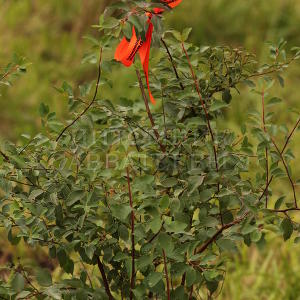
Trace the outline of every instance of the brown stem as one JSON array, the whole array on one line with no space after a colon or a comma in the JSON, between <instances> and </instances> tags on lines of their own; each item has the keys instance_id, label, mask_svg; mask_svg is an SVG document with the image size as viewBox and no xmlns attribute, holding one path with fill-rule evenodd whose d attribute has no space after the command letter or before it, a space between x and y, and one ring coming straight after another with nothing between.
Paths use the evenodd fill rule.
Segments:
<instances>
[{"instance_id":1,"label":"brown stem","mask_svg":"<svg viewBox=\"0 0 300 300\"><path fill-rule=\"evenodd\" d=\"M265 71L266 72L257 73L251 74L253 75L248 76L248 78L258 77L274 73L279 71L279 69L285 66L287 66L291 64L291 62L295 60L295 57L292 57L288 62L279 64L274 66L273 69Z\"/></svg>"},{"instance_id":2,"label":"brown stem","mask_svg":"<svg viewBox=\"0 0 300 300\"><path fill-rule=\"evenodd\" d=\"M205 113L206 120L209 131L213 143L215 162L215 164L217 172L219 171L217 156L217 150L216 148L214 135L211 126L209 116L205 103L205 102L201 94L200 89L198 82L198 80L195 74L189 58L189 56L185 48L184 43L182 43L182 48L184 52L188 62L189 66L194 82L202 107Z\"/></svg>"},{"instance_id":3,"label":"brown stem","mask_svg":"<svg viewBox=\"0 0 300 300\"><path fill-rule=\"evenodd\" d=\"M292 136L296 130L300 123L300 117L299 117L296 123L290 133L286 140L286 141L280 153L283 155L292 137ZM264 197L266 191L272 182L274 178L274 176L272 175L269 181L266 185L266 186L259 199L260 202L263 197Z\"/></svg>"},{"instance_id":4,"label":"brown stem","mask_svg":"<svg viewBox=\"0 0 300 300\"><path fill-rule=\"evenodd\" d=\"M169 278L167 265L166 256L164 249L162 251L163 255L164 265L164 269L165 273L167 288L167 299L170 300L171 300L170 291L170 283Z\"/></svg>"},{"instance_id":5,"label":"brown stem","mask_svg":"<svg viewBox=\"0 0 300 300\"><path fill-rule=\"evenodd\" d=\"M100 257L97 257L97 261L98 267L102 277L104 285L105 290L107 295L109 299L110 300L114 300L114 298L111 293L109 285L105 272L103 264L101 262Z\"/></svg>"},{"instance_id":6,"label":"brown stem","mask_svg":"<svg viewBox=\"0 0 300 300\"><path fill-rule=\"evenodd\" d=\"M2 178L8 181L17 183L22 185L27 186L35 187L36 186L30 183L23 182L10 178L4 177Z\"/></svg>"},{"instance_id":7,"label":"brown stem","mask_svg":"<svg viewBox=\"0 0 300 300\"><path fill-rule=\"evenodd\" d=\"M193 298L193 293L194 287L192 284L189 296L189 300L192 300Z\"/></svg>"},{"instance_id":8,"label":"brown stem","mask_svg":"<svg viewBox=\"0 0 300 300\"><path fill-rule=\"evenodd\" d=\"M297 202L295 187L295 186L290 173L287 165L283 156L283 155L277 145L274 139L271 137L272 144L273 144L280 157L285 169L290 182L291 186L293 190L294 200L294 204L296 208L298 207Z\"/></svg>"},{"instance_id":9,"label":"brown stem","mask_svg":"<svg viewBox=\"0 0 300 300\"><path fill-rule=\"evenodd\" d=\"M265 123L265 93L266 92L262 91L262 125L265 133L267 133L267 131ZM268 153L268 149L269 148L265 147L266 166L266 186L268 186L269 178L269 162ZM269 191L268 193L268 188L267 188L265 193L266 197L266 201L265 206L267 209L268 205L268 197Z\"/></svg>"},{"instance_id":10,"label":"brown stem","mask_svg":"<svg viewBox=\"0 0 300 300\"><path fill-rule=\"evenodd\" d=\"M197 249L196 253L199 254L203 253L209 246L209 245L213 243L217 237L227 229L231 228L233 226L240 223L244 220L247 215L248 217L249 211L239 218L235 220L230 223L224 225L220 228L217 231L212 237L208 240L198 249Z\"/></svg>"},{"instance_id":11,"label":"brown stem","mask_svg":"<svg viewBox=\"0 0 300 300\"><path fill-rule=\"evenodd\" d=\"M5 73L1 76L0 81L1 81L7 77L14 72L17 71L20 66L18 65L15 66L11 69Z\"/></svg>"},{"instance_id":12,"label":"brown stem","mask_svg":"<svg viewBox=\"0 0 300 300\"><path fill-rule=\"evenodd\" d=\"M184 89L184 87L182 83L178 74L177 69L174 62L173 58L166 43L162 37L161 40L166 50L169 57L169 59L172 65L175 75L179 82L180 87L183 91Z\"/></svg>"},{"instance_id":13,"label":"brown stem","mask_svg":"<svg viewBox=\"0 0 300 300\"><path fill-rule=\"evenodd\" d=\"M130 299L132 300L133 298L133 290L135 286L135 248L134 229L135 229L134 224L135 215L134 214L133 200L132 196L130 180L129 168L128 166L126 170L127 172L127 177L128 191L130 203L131 211L131 232L132 252L132 266L131 283L130 288L131 286L130 295Z\"/></svg>"},{"instance_id":14,"label":"brown stem","mask_svg":"<svg viewBox=\"0 0 300 300\"><path fill-rule=\"evenodd\" d=\"M57 138L56 141L60 141L59 140L66 131L72 126L88 111L95 101L98 93L99 85L101 77L101 71L102 53L102 47L100 47L100 55L98 67L98 74L95 91L94 95L91 101L88 105L73 121L63 129Z\"/></svg>"},{"instance_id":15,"label":"brown stem","mask_svg":"<svg viewBox=\"0 0 300 300\"><path fill-rule=\"evenodd\" d=\"M280 209L282 210L278 209L274 209L270 210L271 212L286 213L292 211L300 211L300 208L296 207L292 207L294 208Z\"/></svg>"},{"instance_id":16,"label":"brown stem","mask_svg":"<svg viewBox=\"0 0 300 300\"><path fill-rule=\"evenodd\" d=\"M281 152L282 155L285 150L292 136L299 125L300 121L300 117L299 117L295 125L291 131L287 139L286 140L286 141L283 148Z\"/></svg>"},{"instance_id":17,"label":"brown stem","mask_svg":"<svg viewBox=\"0 0 300 300\"><path fill-rule=\"evenodd\" d=\"M155 123L149 106L147 97L145 91L142 81L142 79L139 70L136 70L137 77L138 79L139 85L142 95L145 105L145 106L151 125L152 128L156 137L156 139L159 145L162 152L166 152L165 146L162 144L158 130L155 127Z\"/></svg>"},{"instance_id":18,"label":"brown stem","mask_svg":"<svg viewBox=\"0 0 300 300\"><path fill-rule=\"evenodd\" d=\"M181 282L181 286L185 286L186 274L186 272L185 272L182 277Z\"/></svg>"},{"instance_id":19,"label":"brown stem","mask_svg":"<svg viewBox=\"0 0 300 300\"><path fill-rule=\"evenodd\" d=\"M0 150L0 155L8 162L9 162L9 158L5 153Z\"/></svg>"},{"instance_id":20,"label":"brown stem","mask_svg":"<svg viewBox=\"0 0 300 300\"><path fill-rule=\"evenodd\" d=\"M211 127L209 116L206 106L205 102L201 94L199 85L197 77L194 71L188 54L183 42L181 44L187 60L194 82L196 90L198 94L199 98L200 101L205 114L207 124L211 138L213 145L214 156L215 162L216 171L219 172L219 168L217 154L217 147L216 147L214 134ZM223 225L223 219L221 211L221 207L219 207L220 211L220 216L222 227ZM218 182L217 186L218 194L220 191L220 185Z\"/></svg>"},{"instance_id":21,"label":"brown stem","mask_svg":"<svg viewBox=\"0 0 300 300\"><path fill-rule=\"evenodd\" d=\"M163 221L161 226L159 230L156 234L155 233L151 239L148 240L150 241L146 242L149 244L153 242L153 241L160 233L163 228L165 222Z\"/></svg>"}]
</instances>

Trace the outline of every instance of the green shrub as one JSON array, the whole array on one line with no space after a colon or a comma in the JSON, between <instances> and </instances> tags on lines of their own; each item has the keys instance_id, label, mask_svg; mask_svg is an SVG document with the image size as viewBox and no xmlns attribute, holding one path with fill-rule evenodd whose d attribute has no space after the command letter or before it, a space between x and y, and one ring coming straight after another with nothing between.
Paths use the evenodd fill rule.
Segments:
<instances>
[{"instance_id":1,"label":"green shrub","mask_svg":"<svg viewBox=\"0 0 300 300\"><path fill-rule=\"evenodd\" d=\"M272 107L282 100L272 96L270 90L273 84L283 84L281 73L291 62L299 57L299 48L291 55L286 54L283 42L270 47L270 62L259 67L254 56L244 50L227 47L198 47L187 42L190 29L181 32L162 30L162 17L154 15L152 21L156 30L153 39L157 47L156 56L151 62L151 89L158 102L155 106L149 106L138 59L134 64L138 83L132 88L140 88L142 99L108 99L100 91L107 85L111 85L110 77L119 64L110 57L121 32L129 36L132 24L143 37L147 18L144 13L147 3L142 1L126 1L107 8L97 27L100 32L99 41L92 40L93 48L84 59L85 64L99 61L97 81L85 83L75 89L65 82L58 91L68 99L70 115L73 121L61 122L46 104L41 104L40 110L44 131L20 146L7 142L1 151L0 190L0 221L7 231L9 240L14 246L22 240L30 246L40 245L49 248L49 259L57 260L61 268L61 274L55 277L47 270L32 270L20 260L11 268L11 276L0 285L0 296L4 299L150 299L211 299L219 294L226 271L223 257L229 252L235 252L241 243L262 245L269 229L283 236L286 241L299 226L289 217L289 212L299 210L295 190L296 181L292 176L290 164L294 156L288 147L291 138L300 121L290 130L283 125L277 125L272 116ZM248 123L243 125L238 134L228 128L220 129L218 121L230 107L233 92L246 92L245 86L257 93L261 101L262 112L252 111ZM292 194L274 201L271 184L281 178L288 178ZM279 147L277 139L283 137L283 147ZM256 177L250 176L254 169Z\"/></svg>"}]
</instances>

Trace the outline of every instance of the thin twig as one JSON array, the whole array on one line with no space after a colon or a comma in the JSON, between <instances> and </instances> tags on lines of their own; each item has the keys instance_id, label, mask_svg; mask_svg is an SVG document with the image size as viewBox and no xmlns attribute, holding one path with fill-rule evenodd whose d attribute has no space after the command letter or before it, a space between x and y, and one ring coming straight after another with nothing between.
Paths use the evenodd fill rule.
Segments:
<instances>
[{"instance_id":1,"label":"thin twig","mask_svg":"<svg viewBox=\"0 0 300 300\"><path fill-rule=\"evenodd\" d=\"M281 152L274 139L271 137L272 144L273 144L277 151L283 164L285 169L293 191L294 200L294 204L296 208L298 207L297 202L295 187L295 185L293 181L287 165L284 158L282 153Z\"/></svg>"},{"instance_id":2,"label":"thin twig","mask_svg":"<svg viewBox=\"0 0 300 300\"><path fill-rule=\"evenodd\" d=\"M300 117L299 117L296 123L290 133L286 140L286 141L280 153L283 155L293 135L300 123ZM274 176L272 175L269 181L266 185L266 186L261 195L259 199L260 202L263 197L264 197L266 191L272 182L274 178Z\"/></svg>"},{"instance_id":3,"label":"thin twig","mask_svg":"<svg viewBox=\"0 0 300 300\"><path fill-rule=\"evenodd\" d=\"M286 213L292 211L300 211L300 208L296 207L292 207L294 208L280 209L271 209L268 211L282 213Z\"/></svg>"},{"instance_id":4,"label":"thin twig","mask_svg":"<svg viewBox=\"0 0 300 300\"><path fill-rule=\"evenodd\" d=\"M100 259L100 257L97 257L97 261L98 267L102 277L104 285L105 290L107 295L109 299L110 300L114 300L114 298L111 293L109 285L105 272L104 267Z\"/></svg>"},{"instance_id":5,"label":"thin twig","mask_svg":"<svg viewBox=\"0 0 300 300\"><path fill-rule=\"evenodd\" d=\"M35 185L31 183L22 182L11 178L4 177L2 178L8 181L17 183L22 185L27 186L35 187Z\"/></svg>"},{"instance_id":6,"label":"thin twig","mask_svg":"<svg viewBox=\"0 0 300 300\"><path fill-rule=\"evenodd\" d=\"M33 141L34 141L35 137L31 139L21 150L18 154L19 155L21 155L30 145Z\"/></svg>"},{"instance_id":7,"label":"thin twig","mask_svg":"<svg viewBox=\"0 0 300 300\"><path fill-rule=\"evenodd\" d=\"M79 120L90 108L93 104L96 99L98 92L99 85L101 77L101 71L102 53L102 47L100 47L100 55L98 67L98 76L96 84L95 92L93 97L91 101L87 107L79 114L77 118L76 118L68 125L63 129L57 138L56 141L60 141L59 140L65 132Z\"/></svg>"},{"instance_id":8,"label":"thin twig","mask_svg":"<svg viewBox=\"0 0 300 300\"><path fill-rule=\"evenodd\" d=\"M280 69L286 66L288 66L295 60L295 56L291 58L288 62L279 64L274 66L273 69L268 70L260 73L259 72L252 74L249 76L247 77L249 78L258 77L271 74L280 71Z\"/></svg>"},{"instance_id":9,"label":"thin twig","mask_svg":"<svg viewBox=\"0 0 300 300\"><path fill-rule=\"evenodd\" d=\"M131 232L132 252L132 269L130 289L130 300L134 299L133 298L133 290L135 286L135 248L134 229L134 218L135 220L134 212L133 201L131 187L129 169L129 167L126 168L127 176L128 192L129 196L131 211Z\"/></svg>"},{"instance_id":10,"label":"thin twig","mask_svg":"<svg viewBox=\"0 0 300 300\"><path fill-rule=\"evenodd\" d=\"M282 155L285 150L292 136L299 125L300 121L300 117L299 117L295 125L291 131L287 139L286 140L286 141L283 148L281 152Z\"/></svg>"},{"instance_id":11,"label":"thin twig","mask_svg":"<svg viewBox=\"0 0 300 300\"><path fill-rule=\"evenodd\" d=\"M175 65L173 58L166 43L162 37L161 40L166 50L169 57L169 59L172 65L175 75L179 82L180 87L183 91L184 89L184 87L182 83L178 74L178 72Z\"/></svg>"},{"instance_id":12,"label":"thin twig","mask_svg":"<svg viewBox=\"0 0 300 300\"><path fill-rule=\"evenodd\" d=\"M164 249L162 251L163 255L164 267L165 274L167 287L167 299L170 300L171 300L170 291L170 283L169 278L167 265L166 256Z\"/></svg>"},{"instance_id":13,"label":"thin twig","mask_svg":"<svg viewBox=\"0 0 300 300\"><path fill-rule=\"evenodd\" d=\"M158 232L155 234L153 236L147 243L147 244L151 244L153 241L160 233L163 228L165 222L163 221L161 226Z\"/></svg>"},{"instance_id":14,"label":"thin twig","mask_svg":"<svg viewBox=\"0 0 300 300\"><path fill-rule=\"evenodd\" d=\"M81 257L80 260L81 264L85 271L87 275L88 281L89 279L90 286L93 290L93 287L94 289L92 281L87 269L86 268L82 260L81 261Z\"/></svg>"},{"instance_id":15,"label":"thin twig","mask_svg":"<svg viewBox=\"0 0 300 300\"><path fill-rule=\"evenodd\" d=\"M147 97L145 91L142 81L141 76L139 70L136 70L137 77L138 79L139 85L142 95L145 105L146 110L153 130L156 137L158 143L162 152L165 152L166 150L164 145L162 144L158 130L155 127L155 123L149 106Z\"/></svg>"},{"instance_id":16,"label":"thin twig","mask_svg":"<svg viewBox=\"0 0 300 300\"><path fill-rule=\"evenodd\" d=\"M263 89L262 94L262 124L264 132L267 133L267 131L265 121L265 93ZM266 186L268 185L269 179L269 160L268 149L266 145L265 149L266 165ZM266 201L265 206L267 209L268 205L268 196L269 192L268 191L268 187L265 194L266 196Z\"/></svg>"},{"instance_id":17,"label":"thin twig","mask_svg":"<svg viewBox=\"0 0 300 300\"><path fill-rule=\"evenodd\" d=\"M209 246L211 244L215 241L217 237L221 234L227 229L231 228L231 227L240 223L248 216L249 212L248 212L239 218L235 220L230 223L224 225L208 240L195 252L198 254L200 254L204 252Z\"/></svg>"},{"instance_id":18,"label":"thin twig","mask_svg":"<svg viewBox=\"0 0 300 300\"><path fill-rule=\"evenodd\" d=\"M201 94L197 76L196 75L194 71L188 54L183 42L182 41L181 45L187 60L195 86L197 92L199 97L200 102L205 114L207 125L211 138L213 146L214 157L215 161L215 165L217 173L219 172L219 168L217 154L217 148L215 143L215 139L213 131L211 127L208 111L204 100ZM222 216L220 202L219 205L221 223L223 226L223 218ZM220 185L218 181L217 186L218 194L220 191Z\"/></svg>"},{"instance_id":19,"label":"thin twig","mask_svg":"<svg viewBox=\"0 0 300 300\"><path fill-rule=\"evenodd\" d=\"M1 76L0 81L1 81L7 77L14 72L17 71L20 66L18 65L15 66L11 69L5 73Z\"/></svg>"},{"instance_id":20,"label":"thin twig","mask_svg":"<svg viewBox=\"0 0 300 300\"><path fill-rule=\"evenodd\" d=\"M8 162L10 161L8 156L3 152L0 150L0 153L3 158Z\"/></svg>"}]
</instances>

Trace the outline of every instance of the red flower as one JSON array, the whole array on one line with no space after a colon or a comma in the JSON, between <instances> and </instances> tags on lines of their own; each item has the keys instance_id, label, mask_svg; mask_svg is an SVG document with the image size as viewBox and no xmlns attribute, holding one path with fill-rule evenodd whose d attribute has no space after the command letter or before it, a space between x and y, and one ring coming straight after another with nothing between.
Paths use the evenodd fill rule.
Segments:
<instances>
[{"instance_id":1,"label":"red flower","mask_svg":"<svg viewBox=\"0 0 300 300\"><path fill-rule=\"evenodd\" d=\"M164 12L165 10L162 8L154 8L153 11L154 14L160 14Z\"/></svg>"},{"instance_id":2,"label":"red flower","mask_svg":"<svg viewBox=\"0 0 300 300\"><path fill-rule=\"evenodd\" d=\"M146 79L149 95L151 102L155 105L155 100L150 90L149 81L149 60L151 43L152 39L152 35L154 27L151 21L152 13L148 12L147 14L148 18L148 29L146 35L146 40L142 42L141 37L137 38L134 26L132 29L132 36L129 42L125 37L124 37L118 46L115 52L115 60L119 61L127 67L131 66L134 60L136 53L138 52L140 57ZM167 4L171 8L173 8L180 4L182 0L161 0L161 2ZM154 8L153 11L154 14L160 14L164 12L164 9L160 8Z\"/></svg>"},{"instance_id":3,"label":"red flower","mask_svg":"<svg viewBox=\"0 0 300 300\"><path fill-rule=\"evenodd\" d=\"M173 8L180 4L183 1L181 0L161 0L162 3L166 4L171 8ZM154 8L153 11L154 14L160 14L164 12L165 10L162 8Z\"/></svg>"},{"instance_id":4,"label":"red flower","mask_svg":"<svg viewBox=\"0 0 300 300\"><path fill-rule=\"evenodd\" d=\"M160 1L166 4L170 7L173 8L179 5L182 1L183 0L162 0Z\"/></svg>"},{"instance_id":5,"label":"red flower","mask_svg":"<svg viewBox=\"0 0 300 300\"><path fill-rule=\"evenodd\" d=\"M122 40L118 46L115 52L115 58L116 60L121 62L127 67L131 66L134 60L135 55L141 46L143 42L142 43L141 38L137 39L137 38L134 26L132 29L132 36L130 41L128 42L125 37Z\"/></svg>"},{"instance_id":6,"label":"red flower","mask_svg":"<svg viewBox=\"0 0 300 300\"><path fill-rule=\"evenodd\" d=\"M153 104L155 104L155 100L150 90L149 81L149 59L151 43L153 30L153 25L149 20L149 24L148 29L146 35L146 41L144 42L139 38L137 38L134 26L132 29L132 36L130 41L127 41L125 37L122 40L118 46L115 53L115 59L121 62L127 67L131 66L134 60L136 54L138 51L142 63L145 75L150 99Z\"/></svg>"}]
</instances>

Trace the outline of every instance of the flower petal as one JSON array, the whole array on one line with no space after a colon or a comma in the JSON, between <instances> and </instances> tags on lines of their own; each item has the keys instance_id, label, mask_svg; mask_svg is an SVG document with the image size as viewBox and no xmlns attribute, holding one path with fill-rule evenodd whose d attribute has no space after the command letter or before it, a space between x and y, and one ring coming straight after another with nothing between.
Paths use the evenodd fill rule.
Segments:
<instances>
[{"instance_id":1,"label":"flower petal","mask_svg":"<svg viewBox=\"0 0 300 300\"><path fill-rule=\"evenodd\" d=\"M152 38L153 28L154 28L152 23L149 23L148 29L146 35L146 40L141 47L140 46L139 53L140 57L146 79L149 95L150 99L153 104L157 103L156 102L151 92L149 84L149 62L150 50Z\"/></svg>"},{"instance_id":2,"label":"flower petal","mask_svg":"<svg viewBox=\"0 0 300 300\"><path fill-rule=\"evenodd\" d=\"M170 7L173 8L179 5L182 1L183 0L161 0L162 2L166 4Z\"/></svg>"},{"instance_id":3,"label":"flower petal","mask_svg":"<svg viewBox=\"0 0 300 300\"><path fill-rule=\"evenodd\" d=\"M122 40L119 44L115 52L115 58L116 60L121 62L127 67L131 66L133 62L135 55L137 51L140 46L141 41L137 39L137 38L134 26L132 29L132 36L130 42L127 41L125 37Z\"/></svg>"}]
</instances>

